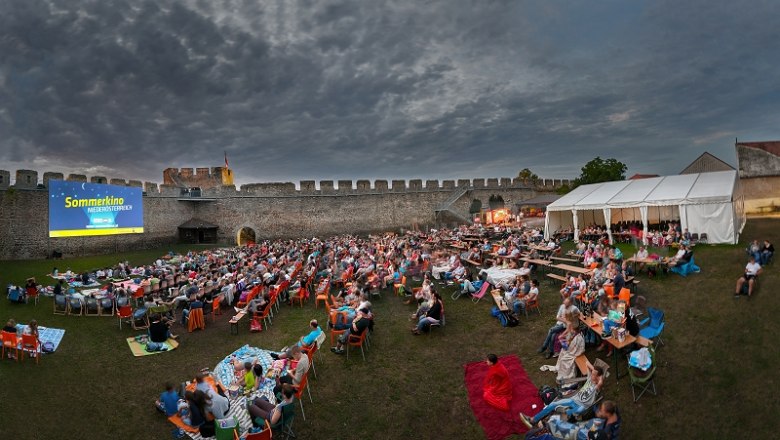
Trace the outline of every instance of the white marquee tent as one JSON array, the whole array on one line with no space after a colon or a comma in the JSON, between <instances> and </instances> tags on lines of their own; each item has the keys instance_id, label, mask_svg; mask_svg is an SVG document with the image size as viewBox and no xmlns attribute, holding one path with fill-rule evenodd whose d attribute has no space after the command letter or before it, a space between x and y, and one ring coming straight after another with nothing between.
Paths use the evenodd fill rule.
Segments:
<instances>
[{"instance_id":1,"label":"white marquee tent","mask_svg":"<svg viewBox=\"0 0 780 440\"><path fill-rule=\"evenodd\" d=\"M687 228L692 233L707 233L709 243L737 243L745 221L743 196L740 188L738 176L735 170L717 172L677 175L653 178L609 182L579 186L548 206L545 221L545 239L557 230L572 228L575 232L576 241L580 227L591 224L611 225L623 222L642 222L645 237L650 224L672 221L679 221L683 229ZM612 242L612 234L608 228L609 237Z\"/></svg>"}]
</instances>

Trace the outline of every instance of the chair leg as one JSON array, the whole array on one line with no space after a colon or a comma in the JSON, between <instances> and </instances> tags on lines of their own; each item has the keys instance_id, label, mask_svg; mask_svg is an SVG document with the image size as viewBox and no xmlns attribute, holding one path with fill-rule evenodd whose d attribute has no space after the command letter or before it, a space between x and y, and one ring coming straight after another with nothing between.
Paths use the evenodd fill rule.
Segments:
<instances>
[{"instance_id":1,"label":"chair leg","mask_svg":"<svg viewBox=\"0 0 780 440\"><path fill-rule=\"evenodd\" d=\"M305 413L302 400L300 398L299 401L301 408L302 416L304 420L306 420Z\"/></svg>"},{"instance_id":2,"label":"chair leg","mask_svg":"<svg viewBox=\"0 0 780 440\"><path fill-rule=\"evenodd\" d=\"M309 388L308 383L306 387L306 388L308 396L309 396L310 400L310 401L313 405L313 402L310 391L310 386Z\"/></svg>"},{"instance_id":3,"label":"chair leg","mask_svg":"<svg viewBox=\"0 0 780 440\"><path fill-rule=\"evenodd\" d=\"M363 358L364 362L366 361L364 351L362 345L361 346L361 354Z\"/></svg>"}]
</instances>

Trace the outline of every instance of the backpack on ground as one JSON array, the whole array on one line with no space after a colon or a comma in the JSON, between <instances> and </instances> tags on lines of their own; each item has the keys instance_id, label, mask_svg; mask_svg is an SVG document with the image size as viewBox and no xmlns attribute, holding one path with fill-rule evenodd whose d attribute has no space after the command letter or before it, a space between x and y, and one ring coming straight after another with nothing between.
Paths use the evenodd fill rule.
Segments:
<instances>
[{"instance_id":1,"label":"backpack on ground","mask_svg":"<svg viewBox=\"0 0 780 440\"><path fill-rule=\"evenodd\" d=\"M558 391L554 388L548 385L543 385L539 390L539 396L542 400L546 406L559 397Z\"/></svg>"}]
</instances>

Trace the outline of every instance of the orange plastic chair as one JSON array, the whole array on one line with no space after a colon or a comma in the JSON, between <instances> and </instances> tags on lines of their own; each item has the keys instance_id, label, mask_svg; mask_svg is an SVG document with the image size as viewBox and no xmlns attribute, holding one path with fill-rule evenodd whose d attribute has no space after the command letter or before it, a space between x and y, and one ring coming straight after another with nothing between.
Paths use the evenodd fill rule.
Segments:
<instances>
[{"instance_id":1,"label":"orange plastic chair","mask_svg":"<svg viewBox=\"0 0 780 440\"><path fill-rule=\"evenodd\" d=\"M541 317L540 308L540 306L538 298L534 300L530 300L526 302L525 313L526 318L528 315L528 311L534 308Z\"/></svg>"},{"instance_id":2,"label":"orange plastic chair","mask_svg":"<svg viewBox=\"0 0 780 440\"><path fill-rule=\"evenodd\" d=\"M262 313L258 314L259 313L253 313L253 320L256 319L260 321L264 327L264 330L267 330L272 323L270 316L270 312L272 308L272 304L268 304L265 308Z\"/></svg>"},{"instance_id":3,"label":"orange plastic chair","mask_svg":"<svg viewBox=\"0 0 780 440\"><path fill-rule=\"evenodd\" d=\"M136 303L141 299L143 298L145 294L147 289L151 289L150 288L149 286L140 286L132 295L133 299L136 300Z\"/></svg>"},{"instance_id":4,"label":"orange plastic chair","mask_svg":"<svg viewBox=\"0 0 780 440\"><path fill-rule=\"evenodd\" d=\"M312 400L310 392L308 388L308 373L303 376L301 383L298 386L295 394L295 398L300 402L303 419L306 420L305 415L303 404L303 400L301 398L303 394L304 390L306 390L309 396L311 402L313 405L313 400Z\"/></svg>"},{"instance_id":5,"label":"orange plastic chair","mask_svg":"<svg viewBox=\"0 0 780 440\"><path fill-rule=\"evenodd\" d=\"M399 283L394 283L393 286L394 290L398 296L404 295L403 294L403 290L402 292L401 288L406 285L407 280L405 275L401 277L401 282Z\"/></svg>"},{"instance_id":6,"label":"orange plastic chair","mask_svg":"<svg viewBox=\"0 0 780 440\"><path fill-rule=\"evenodd\" d=\"M117 311L117 316L119 319L120 331L121 329L123 320L126 320L132 318L132 306L128 305L124 305L126 306L121 306Z\"/></svg>"},{"instance_id":7,"label":"orange plastic chair","mask_svg":"<svg viewBox=\"0 0 780 440\"><path fill-rule=\"evenodd\" d=\"M626 305L626 307L630 307L631 294L630 289L626 288L622 288L618 296L619 301L625 301Z\"/></svg>"},{"instance_id":8,"label":"orange plastic chair","mask_svg":"<svg viewBox=\"0 0 780 440\"><path fill-rule=\"evenodd\" d=\"M21 340L21 345L22 355L27 354L29 357L31 353L35 353L36 364L38 364L41 356L40 343L36 335L31 335L23 334ZM21 359L24 360L24 358Z\"/></svg>"},{"instance_id":9,"label":"orange plastic chair","mask_svg":"<svg viewBox=\"0 0 780 440\"><path fill-rule=\"evenodd\" d=\"M332 310L330 313L330 318L331 330L330 334L331 344L333 347L335 344L335 338L345 333L347 329L337 330L335 327L338 320L338 316L341 315L343 316L343 322L347 323L347 313L342 311Z\"/></svg>"},{"instance_id":10,"label":"orange plastic chair","mask_svg":"<svg viewBox=\"0 0 780 440\"><path fill-rule=\"evenodd\" d=\"M299 302L301 308L302 306L303 308L303 304L306 299L306 288L305 286L301 286L298 291L297 295L293 297L291 297L291 305L294 305L295 301Z\"/></svg>"},{"instance_id":11,"label":"orange plastic chair","mask_svg":"<svg viewBox=\"0 0 780 440\"><path fill-rule=\"evenodd\" d=\"M221 307L221 303L222 297L220 296L215 296L212 302L212 322L215 322L217 313L218 314L222 314L220 307Z\"/></svg>"},{"instance_id":12,"label":"orange plastic chair","mask_svg":"<svg viewBox=\"0 0 780 440\"><path fill-rule=\"evenodd\" d=\"M188 332L192 332L196 329L205 329L205 322L202 308L194 308L196 309L191 309L187 319L188 319Z\"/></svg>"},{"instance_id":13,"label":"orange plastic chair","mask_svg":"<svg viewBox=\"0 0 780 440\"><path fill-rule=\"evenodd\" d=\"M16 333L3 331L0 335L0 339L2 342L2 357L5 358L6 350L14 350L16 355L15 359L18 363L19 357L19 339Z\"/></svg>"},{"instance_id":14,"label":"orange plastic chair","mask_svg":"<svg viewBox=\"0 0 780 440\"><path fill-rule=\"evenodd\" d=\"M328 303L329 293L330 279L326 279L321 282L317 289L315 299L315 308L317 308L320 301L325 302L326 307Z\"/></svg>"},{"instance_id":15,"label":"orange plastic chair","mask_svg":"<svg viewBox=\"0 0 780 440\"><path fill-rule=\"evenodd\" d=\"M30 287L26 289L26 295L28 298L28 302L31 298L34 302L37 306L39 299L39 292L37 288L33 287Z\"/></svg>"},{"instance_id":16,"label":"orange plastic chair","mask_svg":"<svg viewBox=\"0 0 780 440\"><path fill-rule=\"evenodd\" d=\"M254 433L247 433L244 438L244 440L272 440L272 431L269 425L267 420L266 422L266 427L262 431ZM238 439L238 435L234 430L235 439Z\"/></svg>"},{"instance_id":17,"label":"orange plastic chair","mask_svg":"<svg viewBox=\"0 0 780 440\"><path fill-rule=\"evenodd\" d=\"M609 299L613 299L615 298L614 291L614 287L611 285L604 285L603 287L605 291L605 293L611 298Z\"/></svg>"},{"instance_id":18,"label":"orange plastic chair","mask_svg":"<svg viewBox=\"0 0 780 440\"><path fill-rule=\"evenodd\" d=\"M358 336L350 334L349 339L348 337L347 344L346 355L348 360L349 354L349 346L356 347L360 347L362 356L365 362L365 356L363 347L365 342L366 336L368 329L365 329L362 334Z\"/></svg>"}]
</instances>

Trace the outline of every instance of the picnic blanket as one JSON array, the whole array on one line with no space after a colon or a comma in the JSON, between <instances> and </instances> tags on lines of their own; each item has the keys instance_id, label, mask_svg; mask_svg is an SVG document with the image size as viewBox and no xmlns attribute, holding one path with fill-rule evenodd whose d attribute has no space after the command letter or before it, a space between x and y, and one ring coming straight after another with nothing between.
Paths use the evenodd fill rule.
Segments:
<instances>
[{"instance_id":1,"label":"picnic blanket","mask_svg":"<svg viewBox=\"0 0 780 440\"><path fill-rule=\"evenodd\" d=\"M499 267L491 267L483 270L487 276L486 280L495 286L501 285L509 281L513 280L522 273L519 269L503 269Z\"/></svg>"},{"instance_id":2,"label":"picnic blanket","mask_svg":"<svg viewBox=\"0 0 780 440\"><path fill-rule=\"evenodd\" d=\"M258 358L258 364L263 365L263 371L267 373L273 362L268 351L255 347L251 347L247 344L241 347L221 360L211 373L215 380L227 389L235 377L233 364L233 359L252 362ZM237 417L241 433L248 432L252 427L252 421L247 409L247 402L259 397L265 397L270 402L275 404L276 400L273 391L275 380L265 378L257 390L248 396L229 397L230 403L230 409L228 413L228 418ZM167 419L181 429L193 440L200 440L214 437L202 437L197 429L187 425L177 416L172 416Z\"/></svg>"},{"instance_id":3,"label":"picnic blanket","mask_svg":"<svg viewBox=\"0 0 780 440\"><path fill-rule=\"evenodd\" d=\"M176 340L170 338L162 344L166 347L166 351L154 351L150 352L145 350L145 343L141 343L136 340L136 337L128 337L126 340L129 346L132 353L136 357L151 355L168 352L177 348L179 344Z\"/></svg>"},{"instance_id":4,"label":"picnic blanket","mask_svg":"<svg viewBox=\"0 0 780 440\"><path fill-rule=\"evenodd\" d=\"M513 434L521 434L528 430L518 417L519 411L531 416L538 412L544 406L536 387L528 377L518 357L514 355L501 356L499 360L508 371L512 384L512 398L509 411L500 411L484 400L483 395L483 384L489 368L484 361L480 361L464 365L465 373L465 383L468 393L470 404L478 421L483 428L488 439L494 440L503 439ZM537 405L536 409L531 408L533 404Z\"/></svg>"},{"instance_id":5,"label":"picnic blanket","mask_svg":"<svg viewBox=\"0 0 780 440\"><path fill-rule=\"evenodd\" d=\"M56 351L61 341L64 336L65 330L63 329L51 328L40 326L38 328L39 335L39 339L42 345L50 341L53 345L53 349L52 352ZM26 324L17 324L17 333L21 334L22 331L26 328Z\"/></svg>"}]
</instances>

